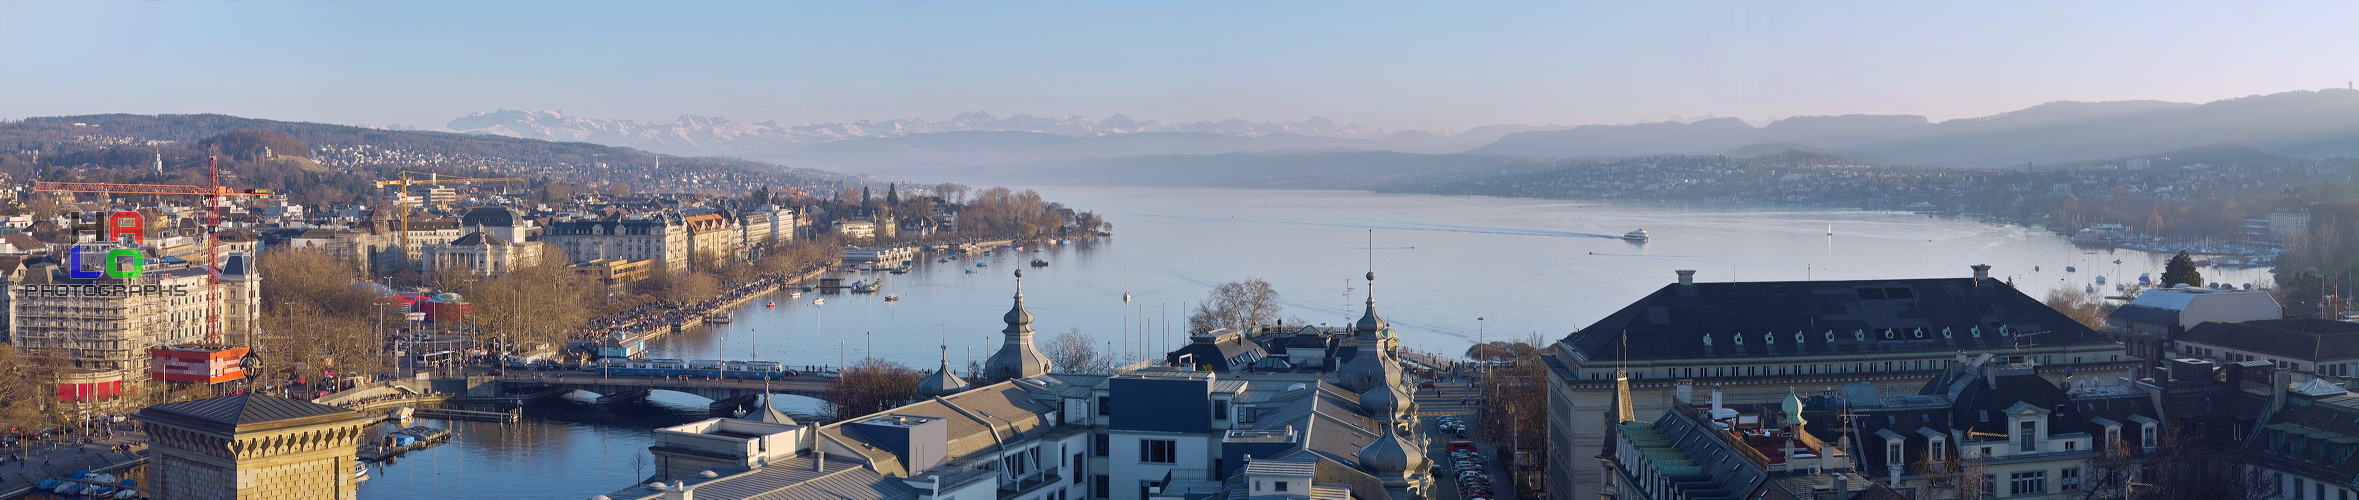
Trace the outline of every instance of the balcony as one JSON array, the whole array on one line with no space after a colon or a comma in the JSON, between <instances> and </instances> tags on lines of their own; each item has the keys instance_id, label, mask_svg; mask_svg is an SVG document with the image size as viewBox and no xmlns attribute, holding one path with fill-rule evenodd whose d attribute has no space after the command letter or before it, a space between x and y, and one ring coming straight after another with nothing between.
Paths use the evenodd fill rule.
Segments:
<instances>
[{"instance_id":1,"label":"balcony","mask_svg":"<svg viewBox=\"0 0 2359 500\"><path fill-rule=\"evenodd\" d=\"M1056 474L1044 471L1027 475L1015 481L1001 483L998 492L998 498L1002 500L1008 500L1020 497L1044 488L1064 484L1064 478Z\"/></svg>"}]
</instances>

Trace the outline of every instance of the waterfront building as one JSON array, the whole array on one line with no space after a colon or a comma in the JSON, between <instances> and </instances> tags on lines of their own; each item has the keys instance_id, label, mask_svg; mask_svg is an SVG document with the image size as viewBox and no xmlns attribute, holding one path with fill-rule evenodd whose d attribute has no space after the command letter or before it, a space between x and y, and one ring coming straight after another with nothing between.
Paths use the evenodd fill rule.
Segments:
<instances>
[{"instance_id":1,"label":"waterfront building","mask_svg":"<svg viewBox=\"0 0 2359 500\"><path fill-rule=\"evenodd\" d=\"M689 234L689 255L696 256L690 260L692 270L697 259L715 262L726 260L742 260L745 255L741 252L744 232L735 219L736 215L728 210L688 216L682 219L682 226Z\"/></svg>"},{"instance_id":2,"label":"waterfront building","mask_svg":"<svg viewBox=\"0 0 2359 500\"><path fill-rule=\"evenodd\" d=\"M610 287L619 289L649 277L651 265L654 261L646 260L627 260L612 258L602 258L579 262L572 267L576 275L588 277Z\"/></svg>"},{"instance_id":3,"label":"waterfront building","mask_svg":"<svg viewBox=\"0 0 2359 500\"><path fill-rule=\"evenodd\" d=\"M794 210L772 204L761 204L744 211L744 219L740 227L742 231L741 245L746 248L759 248L763 246L783 243L794 240L800 219Z\"/></svg>"},{"instance_id":4,"label":"waterfront building","mask_svg":"<svg viewBox=\"0 0 2359 500\"><path fill-rule=\"evenodd\" d=\"M655 261L665 272L676 273L686 271L690 265L690 236L677 213L658 212L634 217L552 222L543 232L545 242L575 262L583 262L601 259L642 260Z\"/></svg>"},{"instance_id":5,"label":"waterfront building","mask_svg":"<svg viewBox=\"0 0 2359 500\"><path fill-rule=\"evenodd\" d=\"M1671 407L1675 388L1682 384L1717 387L1733 405L1781 402L1793 387L1825 387L1867 382L1886 394L1911 394L1937 375L1959 353L1991 353L2006 362L2033 366L2035 373L2053 383L2064 382L2065 373L2103 380L2129 376L2140 361L2125 358L2122 347L1988 274L1989 266L1975 266L1973 278L1715 283L1696 283L1693 271L1679 270L1679 280L1556 342L1549 353L1547 478L1550 495L1559 498L1594 498L1600 494L1605 472L1596 460L1615 422L1605 416L1616 400L1616 373L1627 369L1631 397L1625 399L1635 414L1655 415Z\"/></svg>"},{"instance_id":6,"label":"waterfront building","mask_svg":"<svg viewBox=\"0 0 2359 500\"><path fill-rule=\"evenodd\" d=\"M2187 355L2202 356L2200 352L2180 352L2174 342L2190 329L2205 322L2231 322L2278 319L2283 317L2282 307L2265 291L2235 290L2186 287L2149 289L2139 294L2137 298L2109 313L2102 332L2108 337L2125 345L2125 354L2145 360L2141 376L2150 376L2161 367L2164 360Z\"/></svg>"},{"instance_id":7,"label":"waterfront building","mask_svg":"<svg viewBox=\"0 0 2359 500\"><path fill-rule=\"evenodd\" d=\"M878 232L878 224L872 221L862 220L838 220L833 223L835 233L845 238L857 241L864 241L876 237Z\"/></svg>"},{"instance_id":8,"label":"waterfront building","mask_svg":"<svg viewBox=\"0 0 2359 500\"><path fill-rule=\"evenodd\" d=\"M345 500L356 498L355 455L365 427L377 417L326 405L259 394L234 395L153 406L134 414L149 438L150 461L146 485L156 498L267 500L318 499Z\"/></svg>"}]
</instances>

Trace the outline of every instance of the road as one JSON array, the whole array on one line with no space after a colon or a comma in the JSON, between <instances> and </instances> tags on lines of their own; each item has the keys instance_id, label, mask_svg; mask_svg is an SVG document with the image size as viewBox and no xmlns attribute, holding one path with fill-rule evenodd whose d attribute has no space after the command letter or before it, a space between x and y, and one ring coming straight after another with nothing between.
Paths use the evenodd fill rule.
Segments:
<instances>
[{"instance_id":1,"label":"road","mask_svg":"<svg viewBox=\"0 0 2359 500\"><path fill-rule=\"evenodd\" d=\"M1445 469L1444 473L1435 477L1436 487L1434 497L1440 500L1464 500L1459 490L1455 472L1449 470L1453 460L1443 449L1447 442L1455 440L1475 441L1479 453L1483 458L1493 488L1494 498L1500 499L1517 498L1512 476L1508 474L1508 462L1500 457L1495 447L1474 437L1481 423L1476 416L1479 404L1471 401L1461 402L1463 398L1473 398L1480 395L1477 390L1469 387L1467 382L1446 379L1436 383L1436 388L1418 388L1415 394L1424 431L1433 439L1427 453L1432 461ZM1459 437L1439 429L1437 419L1442 416L1456 416L1464 420L1468 427L1467 437Z\"/></svg>"}]
</instances>

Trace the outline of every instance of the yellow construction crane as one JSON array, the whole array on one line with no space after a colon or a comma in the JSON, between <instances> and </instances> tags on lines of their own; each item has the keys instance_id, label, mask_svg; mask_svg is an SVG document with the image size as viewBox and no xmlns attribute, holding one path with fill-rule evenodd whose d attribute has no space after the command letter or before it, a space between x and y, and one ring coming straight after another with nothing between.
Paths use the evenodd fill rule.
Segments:
<instances>
[{"instance_id":1,"label":"yellow construction crane","mask_svg":"<svg viewBox=\"0 0 2359 500\"><path fill-rule=\"evenodd\" d=\"M401 250L406 261L408 251L409 213L408 198L411 186L460 183L497 182L523 182L527 179L509 177L497 178L475 178L448 176L432 173L400 171L398 180L379 181L374 184L379 187L396 186L399 192L397 196L397 212L401 225L398 237Z\"/></svg>"}]
</instances>

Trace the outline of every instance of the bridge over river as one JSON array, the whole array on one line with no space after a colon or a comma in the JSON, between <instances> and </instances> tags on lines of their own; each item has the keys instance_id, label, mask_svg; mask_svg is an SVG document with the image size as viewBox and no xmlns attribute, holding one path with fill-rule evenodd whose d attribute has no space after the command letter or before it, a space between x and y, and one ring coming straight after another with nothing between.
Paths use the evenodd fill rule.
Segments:
<instances>
[{"instance_id":1,"label":"bridge over river","mask_svg":"<svg viewBox=\"0 0 2359 500\"><path fill-rule=\"evenodd\" d=\"M601 395L600 404L642 398L652 391L660 390L690 394L715 401L713 408L745 407L762 394L790 395L824 399L834 386L836 379L816 376L799 376L773 380L699 377L629 376L579 372L522 372L493 377L469 377L469 396L492 396L543 393L553 389L581 390Z\"/></svg>"}]
</instances>

